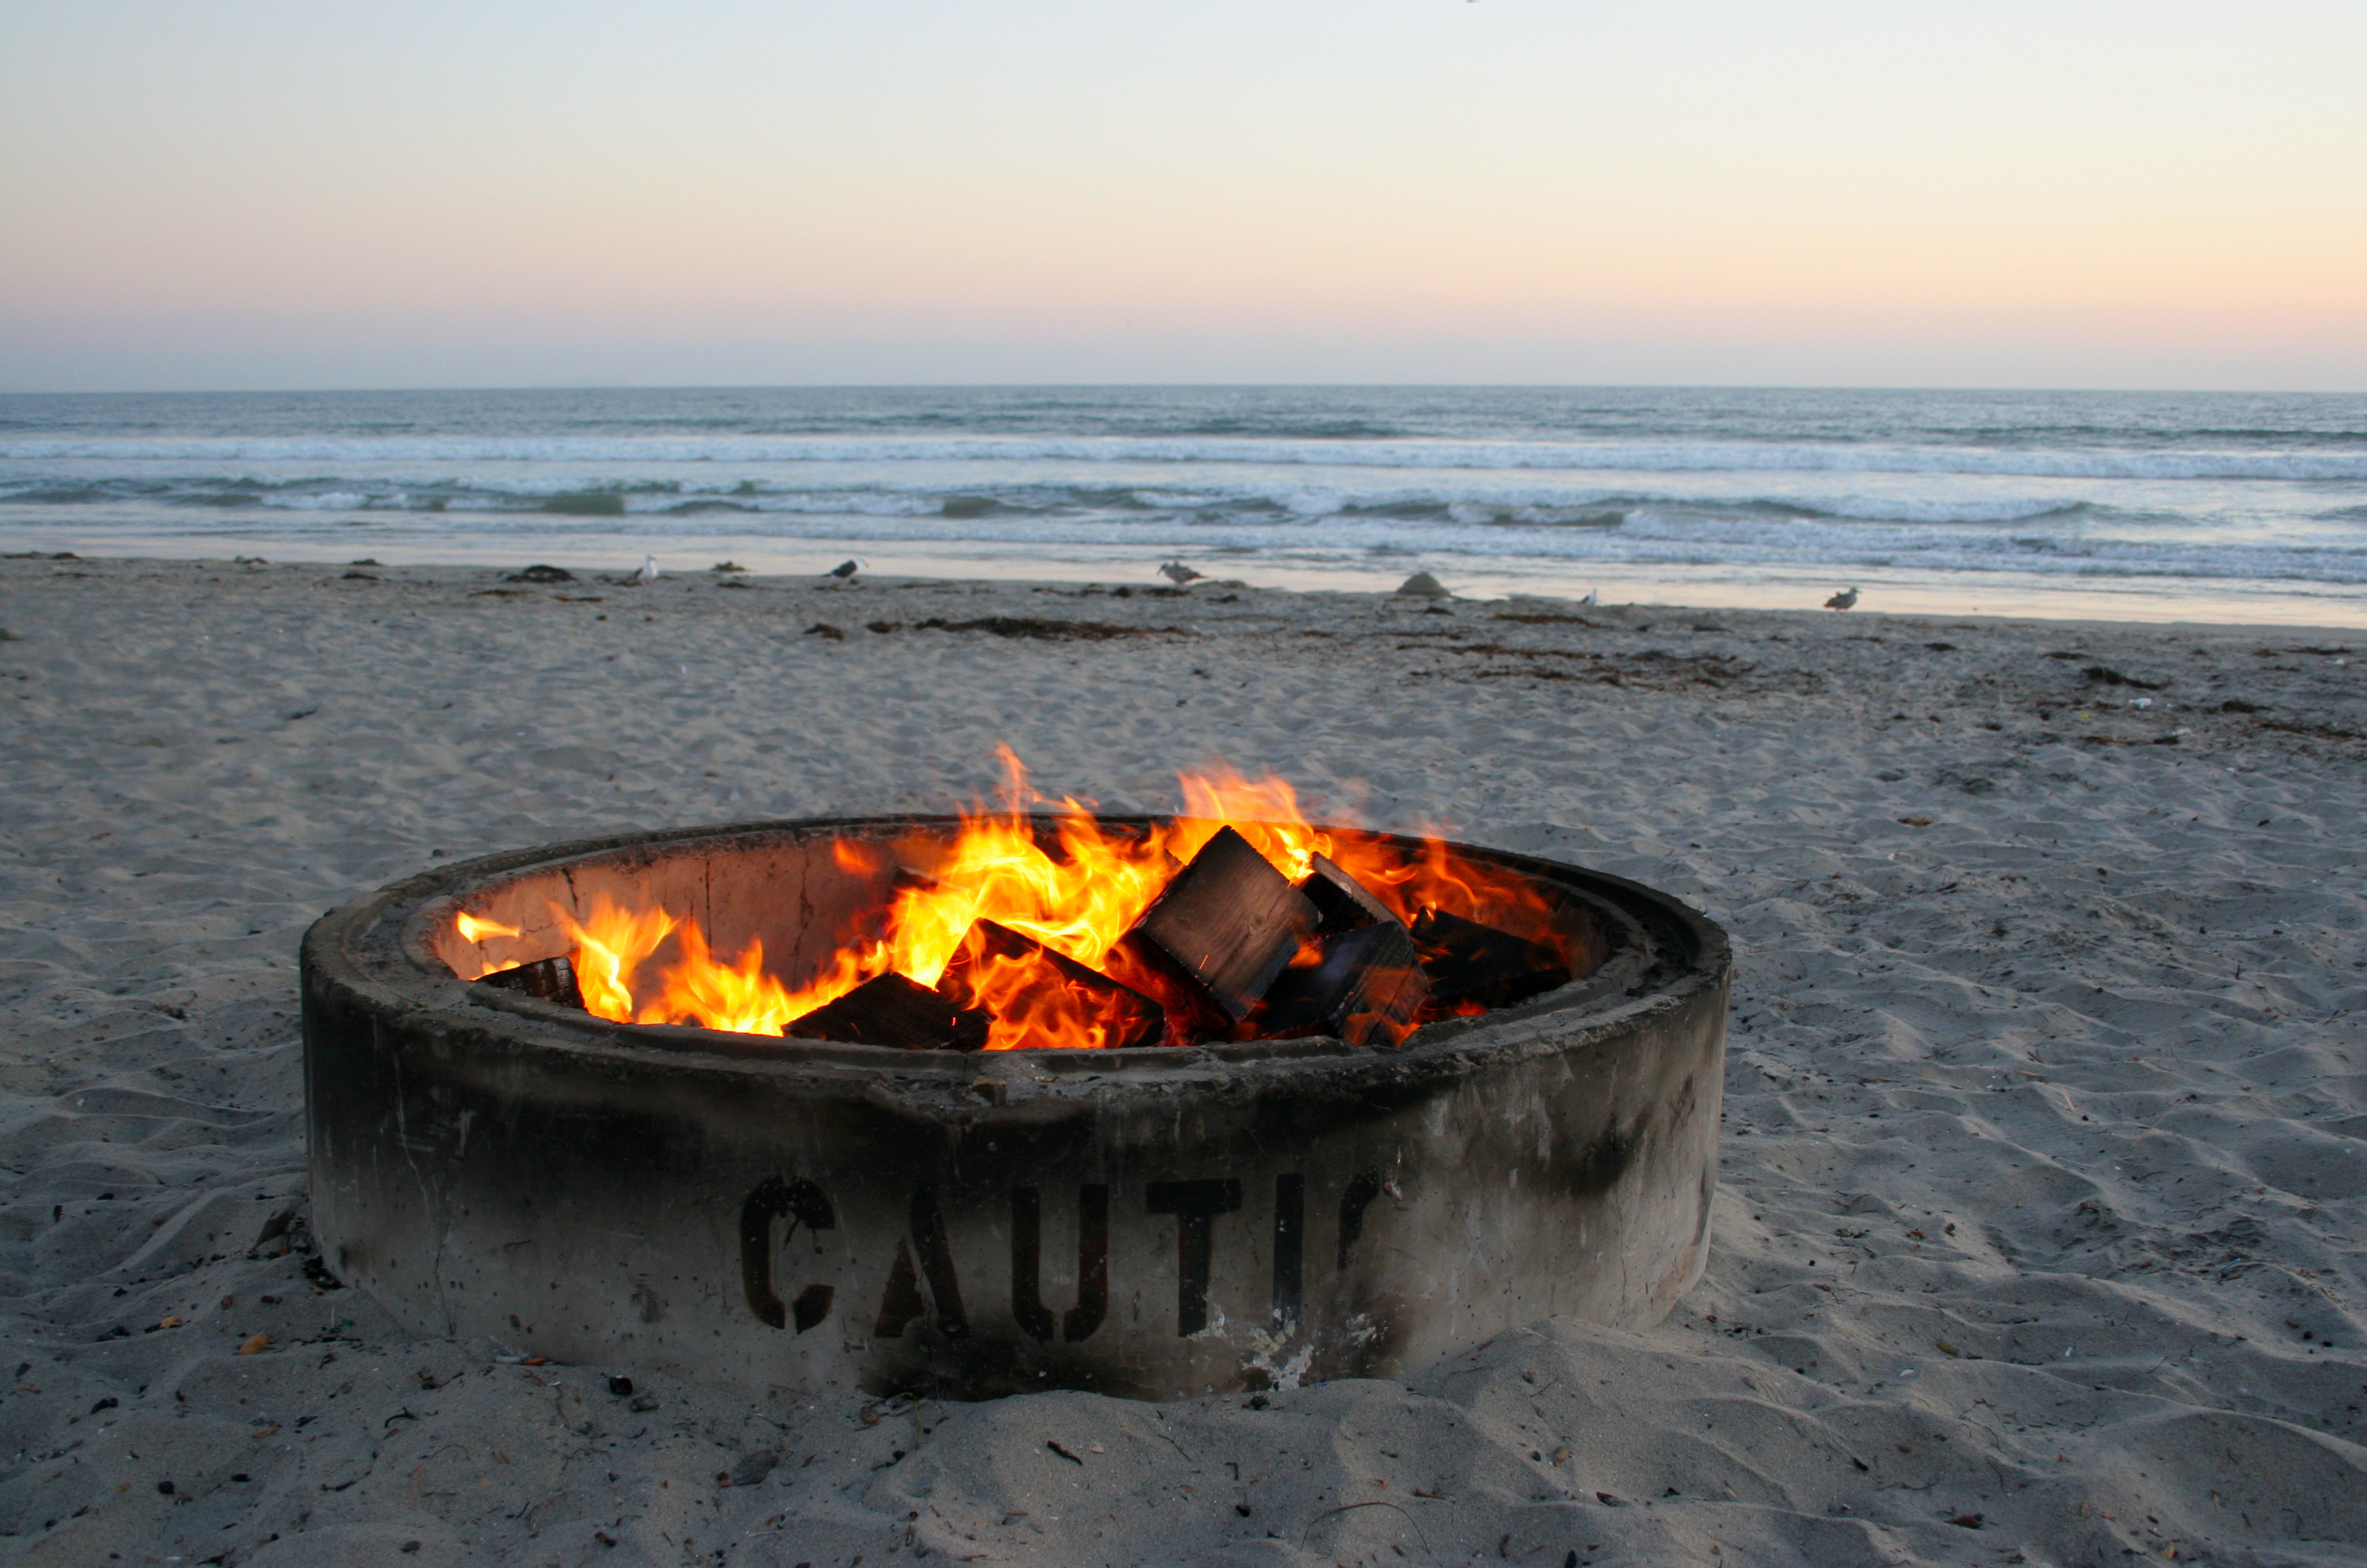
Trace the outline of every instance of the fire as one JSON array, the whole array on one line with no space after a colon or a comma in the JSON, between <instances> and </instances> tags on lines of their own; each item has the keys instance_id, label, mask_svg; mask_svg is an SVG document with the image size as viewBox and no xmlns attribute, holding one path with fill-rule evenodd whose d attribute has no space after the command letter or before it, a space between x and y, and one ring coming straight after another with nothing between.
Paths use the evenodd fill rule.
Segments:
<instances>
[{"instance_id":1,"label":"fire","mask_svg":"<svg viewBox=\"0 0 2367 1568\"><path fill-rule=\"evenodd\" d=\"M1189 855L1174 855L1166 842L1174 830L1156 831L1141 839L1103 833L1087 803L1064 797L1056 807L1058 856L1042 847L1025 808L1036 800L1017 758L1007 746L999 749L1006 772L1002 812L968 814L951 853L933 869L934 886L907 888L891 908L885 964L924 985L935 985L974 922L982 918L1019 932L1088 967L1096 967Z\"/></svg>"},{"instance_id":2,"label":"fire","mask_svg":"<svg viewBox=\"0 0 2367 1568\"><path fill-rule=\"evenodd\" d=\"M1004 782L998 806L968 811L950 846L936 839L902 845L838 839L832 846L837 864L851 874L878 875L900 852L929 863L900 866L883 927L843 942L824 972L794 987L766 970L760 942L727 957L715 953L695 919L661 908L624 909L603 897L582 920L559 907L586 1010L611 1021L687 1024L771 1036L870 980L892 971L990 1014L989 1049L1102 1048L1145 1040L1145 992L1156 999L1161 982L1117 943L1173 877L1221 828L1232 827L1293 883L1305 879L1319 854L1332 860L1407 922L1432 907L1558 944L1545 899L1522 878L1465 862L1433 836L1415 853L1365 834L1318 829L1308 823L1292 785L1279 778L1246 779L1225 764L1181 776L1184 812L1145 831L1103 829L1086 800L1047 802L1029 786L1018 757L1003 746ZM460 914L455 925L464 938L516 933L483 919ZM980 937L982 920L1030 940L1047 952ZM1049 805L1052 845L1043 843L1029 807Z\"/></svg>"},{"instance_id":3,"label":"fire","mask_svg":"<svg viewBox=\"0 0 2367 1568\"><path fill-rule=\"evenodd\" d=\"M958 1005L985 1011L990 1021L986 1048L1108 1048L1155 1042L1163 1032L1163 1016L1156 1002L1136 991L1103 981L1085 967L1040 948L1017 949L998 941L992 925L972 925L940 986Z\"/></svg>"},{"instance_id":4,"label":"fire","mask_svg":"<svg viewBox=\"0 0 2367 1568\"><path fill-rule=\"evenodd\" d=\"M638 912L618 908L604 896L595 902L588 927L578 923L563 910L553 905L574 939L572 960L579 987L589 1012L617 1021L639 1021L633 1010L631 983L641 963L654 953L679 922L663 908Z\"/></svg>"},{"instance_id":5,"label":"fire","mask_svg":"<svg viewBox=\"0 0 2367 1568\"><path fill-rule=\"evenodd\" d=\"M1251 782L1223 763L1216 763L1207 773L1178 775L1186 806L1175 828L1176 841L1171 851L1179 862L1188 862L1221 828L1229 825L1295 883L1306 878L1316 854L1331 855L1332 836L1313 829L1304 819L1294 787L1275 776Z\"/></svg>"},{"instance_id":6,"label":"fire","mask_svg":"<svg viewBox=\"0 0 2367 1568\"><path fill-rule=\"evenodd\" d=\"M455 926L459 934L468 941L478 942L486 936L513 937L521 934L520 929L472 915L464 911L456 915Z\"/></svg>"},{"instance_id":7,"label":"fire","mask_svg":"<svg viewBox=\"0 0 2367 1568\"><path fill-rule=\"evenodd\" d=\"M1229 824L1295 883L1305 879L1317 854L1331 860L1409 924L1428 908L1482 920L1518 935L1558 945L1549 907L1541 894L1523 879L1468 863L1455 855L1434 828L1423 834L1421 854L1410 861L1397 846L1366 836L1325 832L1308 824L1290 784L1276 777L1250 781L1221 763L1206 773L1179 775L1186 806L1171 849L1180 862L1186 861L1221 828Z\"/></svg>"}]
</instances>

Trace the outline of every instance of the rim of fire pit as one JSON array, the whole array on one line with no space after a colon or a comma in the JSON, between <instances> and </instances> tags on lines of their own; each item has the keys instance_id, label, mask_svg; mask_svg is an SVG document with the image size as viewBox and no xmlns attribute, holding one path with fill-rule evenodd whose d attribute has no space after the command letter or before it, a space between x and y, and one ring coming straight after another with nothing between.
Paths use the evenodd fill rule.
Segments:
<instances>
[{"instance_id":1,"label":"rim of fire pit","mask_svg":"<svg viewBox=\"0 0 2367 1568\"><path fill-rule=\"evenodd\" d=\"M487 855L412 876L328 913L306 933L302 957L308 982L331 986L386 1021L465 1049L556 1053L613 1063L818 1077L863 1093L887 1079L914 1088L972 1089L1000 1076L1114 1077L1150 1085L1221 1066L1235 1076L1303 1066L1369 1065L1417 1078L1453 1069L1475 1053L1568 1051L1580 1034L1611 1031L1640 1012L1672 1008L1704 988L1725 985L1732 955L1723 929L1682 901L1637 882L1579 865L1456 841L1455 852L1529 876L1591 918L1606 941L1607 953L1590 970L1559 987L1484 1013L1425 1024L1397 1048L1354 1047L1328 1037L1105 1049L912 1050L799 1038L751 1035L689 1026L614 1022L552 1002L459 978L431 944L465 897L480 887L560 866L703 843L728 852L733 840L805 840L958 832L963 819L950 815L900 814L783 819L615 834ZM1172 818L1146 815L1098 816L1104 829L1140 829ZM1404 835L1316 825L1412 850L1421 842ZM1048 843L1058 819L1032 817Z\"/></svg>"}]
</instances>

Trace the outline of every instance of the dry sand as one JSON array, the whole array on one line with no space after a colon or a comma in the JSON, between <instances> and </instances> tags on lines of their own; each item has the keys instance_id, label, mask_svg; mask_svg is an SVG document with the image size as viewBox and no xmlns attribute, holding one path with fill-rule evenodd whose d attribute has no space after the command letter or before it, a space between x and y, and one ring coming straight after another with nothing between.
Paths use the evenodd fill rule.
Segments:
<instances>
[{"instance_id":1,"label":"dry sand","mask_svg":"<svg viewBox=\"0 0 2367 1568\"><path fill-rule=\"evenodd\" d=\"M924 1556L1017 1563L1870 1563L2367 1562L2367 1218L2366 657L2356 637L2275 632L1453 603L1196 588L1188 598L1007 585L683 580L519 588L484 571L0 560L0 1154L7 1170L0 1282L0 1560L11 1562L888 1564ZM990 784L996 740L1014 742L1044 784L1136 808L1172 805L1173 767L1213 754L1278 772L1387 827L1445 818L1474 840L1569 857L1672 889L1727 925L1739 949L1716 1246L1707 1276L1660 1328L1638 1336L1551 1320L1395 1381L1157 1405L1059 1393L965 1407L643 1381L621 1398L601 1368L516 1365L499 1345L406 1340L356 1290L322 1288L271 1228L305 1239L295 943L320 911L431 861L619 829L944 805ZM1140 633L1088 641L914 626L996 616L1101 623Z\"/></svg>"}]
</instances>

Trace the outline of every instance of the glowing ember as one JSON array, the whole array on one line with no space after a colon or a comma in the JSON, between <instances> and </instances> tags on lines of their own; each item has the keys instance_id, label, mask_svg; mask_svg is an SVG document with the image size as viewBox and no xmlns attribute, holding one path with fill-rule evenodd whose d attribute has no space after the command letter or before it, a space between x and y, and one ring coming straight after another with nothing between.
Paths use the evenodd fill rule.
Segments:
<instances>
[{"instance_id":1,"label":"glowing ember","mask_svg":"<svg viewBox=\"0 0 2367 1568\"><path fill-rule=\"evenodd\" d=\"M1102 1048L1156 1041L1183 1043L1206 1025L1206 1016L1121 941L1185 864L1228 825L1295 885L1306 881L1320 854L1409 926L1431 910L1475 920L1561 953L1564 945L1543 896L1523 877L1466 861L1433 835L1415 852L1370 835L1309 826L1291 785L1278 778L1245 779L1228 767L1181 775L1184 813L1147 829L1104 829L1087 803L1067 797L1051 806L1053 844L1041 843L1029 807L1048 804L1028 786L1020 761L1004 746L1005 783L1000 805L966 813L951 845L838 840L832 848L842 869L870 875L898 868L906 850L925 868L900 877L878 935L855 939L837 949L824 973L795 986L765 970L760 942L729 957L714 953L695 919L662 908L622 908L603 897L582 919L556 906L587 1011L616 1022L688 1024L750 1034L784 1035L792 1022L891 971L991 1018L987 1049ZM465 940L519 934L508 926L461 912L454 927ZM1294 962L1303 966L1319 957L1311 942Z\"/></svg>"}]
</instances>

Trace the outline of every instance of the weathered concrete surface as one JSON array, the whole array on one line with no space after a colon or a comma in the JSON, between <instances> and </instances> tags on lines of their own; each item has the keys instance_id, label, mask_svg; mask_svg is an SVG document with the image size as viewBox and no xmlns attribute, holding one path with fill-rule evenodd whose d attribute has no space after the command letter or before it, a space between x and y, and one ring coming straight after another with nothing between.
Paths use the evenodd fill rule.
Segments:
<instances>
[{"instance_id":1,"label":"weathered concrete surface","mask_svg":"<svg viewBox=\"0 0 2367 1568\"><path fill-rule=\"evenodd\" d=\"M1409 1370L1548 1314L1632 1327L1658 1322L1704 1267L1719 1116L1729 951L1718 929L1668 897L1580 868L1473 849L1549 886L1591 969L1562 990L1480 1018L1429 1026L1394 1053L1304 1040L1205 1049L952 1055L617 1024L460 981L444 960L453 898L526 928L495 963L559 951L545 904L660 892L706 922L723 952L762 933L769 953L811 953L882 893L829 854L832 834L897 836L946 826L902 818L697 830L496 856L399 884L318 922L303 944L306 1074L315 1224L333 1265L419 1333L493 1336L529 1353L742 1383L928 1389L957 1397L1066 1386L1155 1399Z\"/></svg>"}]
</instances>

